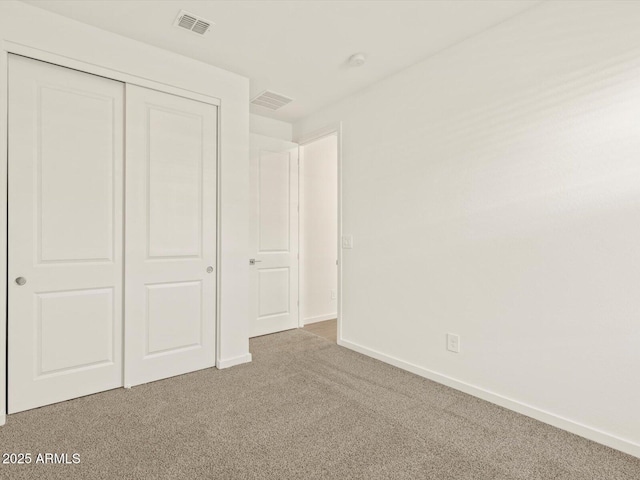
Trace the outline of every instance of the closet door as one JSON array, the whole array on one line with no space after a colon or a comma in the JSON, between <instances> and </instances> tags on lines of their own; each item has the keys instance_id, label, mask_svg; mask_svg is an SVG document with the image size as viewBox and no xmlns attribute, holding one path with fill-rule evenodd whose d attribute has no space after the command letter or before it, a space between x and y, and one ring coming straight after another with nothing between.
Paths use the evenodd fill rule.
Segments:
<instances>
[{"instance_id":1,"label":"closet door","mask_svg":"<svg viewBox=\"0 0 640 480\"><path fill-rule=\"evenodd\" d=\"M8 317L8 409L12 413L122 386L123 192L123 171L124 85L118 82L14 55L9 56L9 106Z\"/></svg>"},{"instance_id":2,"label":"closet door","mask_svg":"<svg viewBox=\"0 0 640 480\"><path fill-rule=\"evenodd\" d=\"M216 270L216 180L217 145L217 107L185 98L127 84L126 250L125 267L126 276L125 315L125 386L131 386L209 367L215 366Z\"/></svg>"}]
</instances>

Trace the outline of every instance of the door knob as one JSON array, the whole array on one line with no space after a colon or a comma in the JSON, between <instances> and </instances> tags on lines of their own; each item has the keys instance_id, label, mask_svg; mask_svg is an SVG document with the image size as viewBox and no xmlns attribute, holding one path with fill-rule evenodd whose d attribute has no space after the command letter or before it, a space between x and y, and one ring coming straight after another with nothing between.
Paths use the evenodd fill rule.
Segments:
<instances>
[{"instance_id":1,"label":"door knob","mask_svg":"<svg viewBox=\"0 0 640 480\"><path fill-rule=\"evenodd\" d=\"M250 265L255 265L255 263L260 263L261 261L262 260L250 259L249 262Z\"/></svg>"},{"instance_id":2,"label":"door knob","mask_svg":"<svg viewBox=\"0 0 640 480\"><path fill-rule=\"evenodd\" d=\"M215 269L211 266L208 266L206 270L207 273L212 273L214 270Z\"/></svg>"},{"instance_id":3,"label":"door knob","mask_svg":"<svg viewBox=\"0 0 640 480\"><path fill-rule=\"evenodd\" d=\"M16 284L19 284L17 285L22 286L26 284L26 278L22 277L17 277L15 280Z\"/></svg>"}]
</instances>

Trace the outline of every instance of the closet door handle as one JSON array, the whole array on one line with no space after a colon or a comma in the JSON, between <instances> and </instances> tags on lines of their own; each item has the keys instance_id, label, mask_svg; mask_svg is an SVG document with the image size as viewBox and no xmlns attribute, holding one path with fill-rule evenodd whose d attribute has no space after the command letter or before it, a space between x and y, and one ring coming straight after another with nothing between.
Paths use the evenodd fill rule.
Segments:
<instances>
[{"instance_id":1,"label":"closet door handle","mask_svg":"<svg viewBox=\"0 0 640 480\"><path fill-rule=\"evenodd\" d=\"M206 270L206 272L210 274L210 272L211 274L214 270L213 266L208 266Z\"/></svg>"},{"instance_id":2,"label":"closet door handle","mask_svg":"<svg viewBox=\"0 0 640 480\"><path fill-rule=\"evenodd\" d=\"M258 263L263 262L261 260L251 259L249 261L250 266L251 265L255 265L255 263Z\"/></svg>"},{"instance_id":3,"label":"closet door handle","mask_svg":"<svg viewBox=\"0 0 640 480\"><path fill-rule=\"evenodd\" d=\"M26 284L26 278L22 277L17 277L15 280L16 284L20 286L22 286Z\"/></svg>"}]
</instances>

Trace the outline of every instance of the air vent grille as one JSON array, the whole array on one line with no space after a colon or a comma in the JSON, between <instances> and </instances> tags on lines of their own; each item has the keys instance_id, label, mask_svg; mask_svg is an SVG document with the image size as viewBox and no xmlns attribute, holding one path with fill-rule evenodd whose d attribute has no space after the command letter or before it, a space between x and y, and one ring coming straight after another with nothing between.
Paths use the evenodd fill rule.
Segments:
<instances>
[{"instance_id":1,"label":"air vent grille","mask_svg":"<svg viewBox=\"0 0 640 480\"><path fill-rule=\"evenodd\" d=\"M192 31L199 34L203 34L207 32L210 27L210 23L205 22L201 20L197 20L195 24L192 29Z\"/></svg>"},{"instance_id":2,"label":"air vent grille","mask_svg":"<svg viewBox=\"0 0 640 480\"><path fill-rule=\"evenodd\" d=\"M179 12L179 13L174 23L174 25L178 27L183 28L199 35L203 35L209 31L211 26L215 24L214 23L190 13L183 10Z\"/></svg>"},{"instance_id":3,"label":"air vent grille","mask_svg":"<svg viewBox=\"0 0 640 480\"><path fill-rule=\"evenodd\" d=\"M191 30L196 22L198 22L196 18L186 14L185 14L180 17L178 24L178 26Z\"/></svg>"},{"instance_id":4,"label":"air vent grille","mask_svg":"<svg viewBox=\"0 0 640 480\"><path fill-rule=\"evenodd\" d=\"M264 91L258 95L251 100L252 104L260 106L267 108L271 110L277 110L282 107L293 101L293 99L277 93L269 91Z\"/></svg>"}]
</instances>

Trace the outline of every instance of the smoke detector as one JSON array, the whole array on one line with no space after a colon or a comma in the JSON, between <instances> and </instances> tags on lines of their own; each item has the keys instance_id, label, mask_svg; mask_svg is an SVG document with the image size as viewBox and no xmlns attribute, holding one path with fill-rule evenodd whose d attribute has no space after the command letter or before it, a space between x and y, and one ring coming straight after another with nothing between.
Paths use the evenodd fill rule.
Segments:
<instances>
[{"instance_id":1,"label":"smoke detector","mask_svg":"<svg viewBox=\"0 0 640 480\"><path fill-rule=\"evenodd\" d=\"M174 26L191 31L193 33L200 35L206 34L214 24L214 23L210 21L186 11L181 10L176 18L174 22Z\"/></svg>"},{"instance_id":2,"label":"smoke detector","mask_svg":"<svg viewBox=\"0 0 640 480\"><path fill-rule=\"evenodd\" d=\"M362 53L357 53L348 58L348 64L355 67L358 66L363 66L366 61L366 56Z\"/></svg>"},{"instance_id":3,"label":"smoke detector","mask_svg":"<svg viewBox=\"0 0 640 480\"><path fill-rule=\"evenodd\" d=\"M251 102L252 104L264 107L275 111L293 101L293 99L277 93L270 91L265 90L252 99Z\"/></svg>"}]
</instances>

